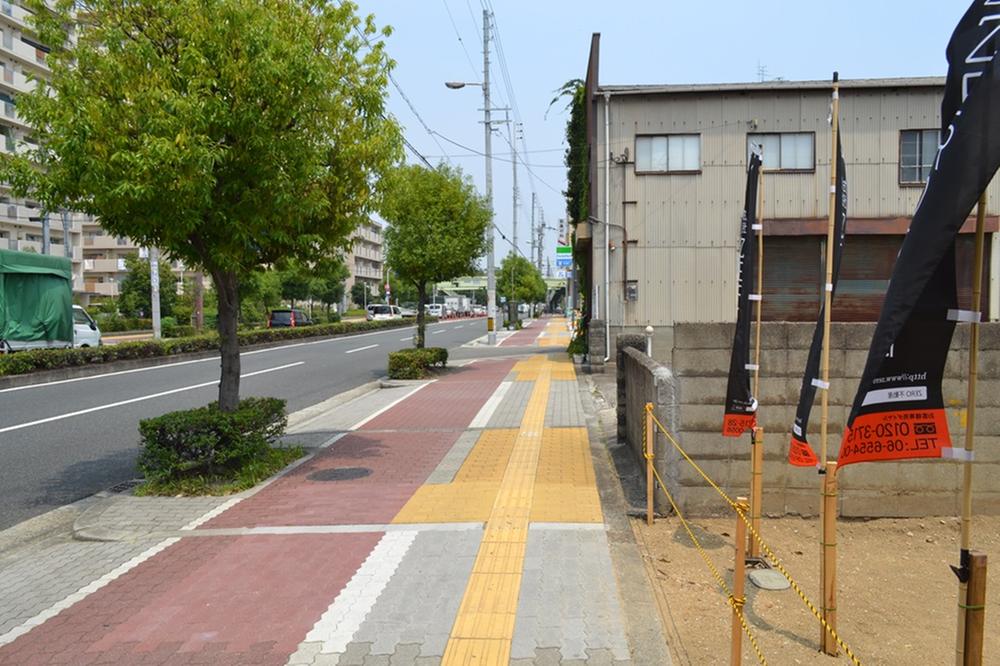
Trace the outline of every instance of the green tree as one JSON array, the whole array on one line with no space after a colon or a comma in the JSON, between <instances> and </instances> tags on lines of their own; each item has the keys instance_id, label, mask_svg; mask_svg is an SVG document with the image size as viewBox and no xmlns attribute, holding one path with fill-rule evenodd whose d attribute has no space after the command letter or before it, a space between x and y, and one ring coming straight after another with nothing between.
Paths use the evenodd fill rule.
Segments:
<instances>
[{"instance_id":1,"label":"green tree","mask_svg":"<svg viewBox=\"0 0 1000 666\"><path fill-rule=\"evenodd\" d=\"M251 274L290 256L307 261L342 247L353 228L377 206L376 182L401 156L399 128L384 112L390 62L371 16L360 18L355 3L329 0L71 0L27 0L39 40L54 47L48 57L51 79L18 98L18 114L38 131L22 156L5 156L0 179L11 183L16 195L38 198L49 211L63 207L97 215L108 232L161 248L193 269L204 269L212 278L218 299L221 366L219 409L232 412L239 399L240 360L237 333L241 282ZM77 27L70 40L67 27Z\"/></svg>"},{"instance_id":2,"label":"green tree","mask_svg":"<svg viewBox=\"0 0 1000 666\"><path fill-rule=\"evenodd\" d=\"M474 273L476 258L484 253L486 246L486 230L491 222L491 213L484 199L477 194L471 182L458 168L441 164L435 170L413 165L399 167L387 179L382 215L389 224L385 231L386 260L400 278L414 285L418 298L416 347L423 347L425 338L425 307L428 285Z\"/></svg>"},{"instance_id":3,"label":"green tree","mask_svg":"<svg viewBox=\"0 0 1000 666\"><path fill-rule=\"evenodd\" d=\"M120 286L118 306L123 315L131 317L150 317L152 312L151 296L150 262L135 255L130 255L125 258L125 264L128 271ZM177 300L176 281L168 261L161 257L158 268L160 288L160 309L162 317L171 317L174 313L174 306Z\"/></svg>"},{"instance_id":4,"label":"green tree","mask_svg":"<svg viewBox=\"0 0 1000 666\"><path fill-rule=\"evenodd\" d=\"M359 307L363 307L368 303L374 302L376 299L372 295L368 283L359 280L354 283L351 289L351 301Z\"/></svg>"},{"instance_id":5,"label":"green tree","mask_svg":"<svg viewBox=\"0 0 1000 666\"><path fill-rule=\"evenodd\" d=\"M540 272L529 260L522 256L513 254L509 254L502 262L497 272L497 291L499 295L513 302L535 303L544 301L547 291L547 287Z\"/></svg>"},{"instance_id":6,"label":"green tree","mask_svg":"<svg viewBox=\"0 0 1000 666\"><path fill-rule=\"evenodd\" d=\"M311 274L308 267L298 262L292 262L278 272L281 297L285 300L290 302L290 307L294 309L297 300L309 299Z\"/></svg>"},{"instance_id":7,"label":"green tree","mask_svg":"<svg viewBox=\"0 0 1000 666\"><path fill-rule=\"evenodd\" d=\"M311 298L323 304L328 318L332 306L339 303L343 298L345 291L345 281L349 275L349 271L341 259L334 257L317 263L314 267L309 289Z\"/></svg>"}]
</instances>

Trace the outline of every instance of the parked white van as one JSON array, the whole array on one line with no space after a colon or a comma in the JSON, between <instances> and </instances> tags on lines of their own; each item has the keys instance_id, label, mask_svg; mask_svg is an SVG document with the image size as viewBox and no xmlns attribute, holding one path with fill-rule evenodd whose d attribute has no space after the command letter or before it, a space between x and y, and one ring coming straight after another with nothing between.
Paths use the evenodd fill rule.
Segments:
<instances>
[{"instance_id":1,"label":"parked white van","mask_svg":"<svg viewBox=\"0 0 1000 666\"><path fill-rule=\"evenodd\" d=\"M102 346L101 333L96 323L82 307L78 305L73 305L73 309L74 347L97 347Z\"/></svg>"}]
</instances>

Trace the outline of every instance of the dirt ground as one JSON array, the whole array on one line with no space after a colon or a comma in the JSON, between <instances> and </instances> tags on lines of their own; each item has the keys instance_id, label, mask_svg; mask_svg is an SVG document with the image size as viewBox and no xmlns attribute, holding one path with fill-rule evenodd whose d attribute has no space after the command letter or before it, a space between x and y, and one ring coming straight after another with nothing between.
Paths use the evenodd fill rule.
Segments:
<instances>
[{"instance_id":1,"label":"dirt ground","mask_svg":"<svg viewBox=\"0 0 1000 666\"><path fill-rule=\"evenodd\" d=\"M954 663L958 583L948 565L957 563L959 524L956 518L844 520L838 524L838 632L863 664L942 665ZM731 613L724 596L676 517L659 519L651 528L638 519L633 523L647 556L647 569L659 584L659 601L675 666L729 664ZM833 658L817 653L820 625L793 590L763 591L747 581L746 615L769 665L851 663L845 655ZM819 570L818 520L814 519L784 518L763 520L762 535L812 602L818 606ZM984 664L1000 665L1000 517L976 518L973 524L973 547L989 556ZM696 519L694 531L728 584L732 585L734 519ZM744 636L744 664L759 663Z\"/></svg>"}]
</instances>

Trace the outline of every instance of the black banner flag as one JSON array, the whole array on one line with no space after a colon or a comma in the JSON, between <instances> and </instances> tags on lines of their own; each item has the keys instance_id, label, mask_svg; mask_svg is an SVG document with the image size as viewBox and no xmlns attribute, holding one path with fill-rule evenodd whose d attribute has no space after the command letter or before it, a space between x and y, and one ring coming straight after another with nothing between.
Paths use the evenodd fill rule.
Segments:
<instances>
[{"instance_id":1,"label":"black banner flag","mask_svg":"<svg viewBox=\"0 0 1000 666\"><path fill-rule=\"evenodd\" d=\"M807 440L808 423L817 388L821 386L820 367L824 333L825 303L820 309L819 316L808 356L795 418L789 452L789 462L796 466L816 466L819 460ZM835 292L842 258L846 227L848 189L847 189L846 166L842 153L839 133L837 139L837 176L835 198L833 264L831 284L825 287L831 291L831 305Z\"/></svg>"},{"instance_id":2,"label":"black banner flag","mask_svg":"<svg viewBox=\"0 0 1000 666\"><path fill-rule=\"evenodd\" d=\"M1000 12L991 12L989 0L977 0L960 22L948 46L949 71L942 109L943 132L938 155L898 256L838 457L839 465L867 461L958 456L952 447L940 384L956 320L977 320L978 314L958 311L954 244L958 232L1000 165L1000 75L995 66L996 34L1000 26Z\"/></svg>"},{"instance_id":3,"label":"black banner flag","mask_svg":"<svg viewBox=\"0 0 1000 666\"><path fill-rule=\"evenodd\" d=\"M727 388L723 429L723 436L736 437L756 426L757 401L751 390L750 361L751 317L751 294L757 273L758 242L757 237L757 194L761 161L757 154L753 152L748 165L745 206L741 220L739 255L738 309Z\"/></svg>"}]
</instances>

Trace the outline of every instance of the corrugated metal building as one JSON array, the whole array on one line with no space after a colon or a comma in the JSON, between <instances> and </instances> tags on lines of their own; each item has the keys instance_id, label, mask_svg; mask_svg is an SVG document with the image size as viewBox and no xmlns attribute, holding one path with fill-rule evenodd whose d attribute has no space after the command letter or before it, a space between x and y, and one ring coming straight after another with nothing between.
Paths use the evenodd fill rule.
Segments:
<instances>
[{"instance_id":1,"label":"corrugated metal building","mask_svg":"<svg viewBox=\"0 0 1000 666\"><path fill-rule=\"evenodd\" d=\"M610 314L611 334L637 331L649 325L669 331L675 322L734 322L737 291L737 249L750 145L764 146L764 226L765 242L764 317L770 320L815 320L819 309L828 211L831 150L829 81L774 82L698 85L604 85L597 82L599 34L593 37L587 79L591 222L577 222L577 250L591 257L590 314L599 320ZM896 254L921 194L938 143L944 78L841 80L841 136L849 186L848 236L833 317L841 321L874 321L877 317ZM990 189L986 274L983 307L992 320L1000 317L1000 255L997 212L1000 208L1000 191L995 180ZM959 240L959 281L969 298L970 266L974 220L970 219ZM609 289L604 293L604 242L609 243ZM670 335L657 335L660 344L669 344Z\"/></svg>"}]
</instances>

